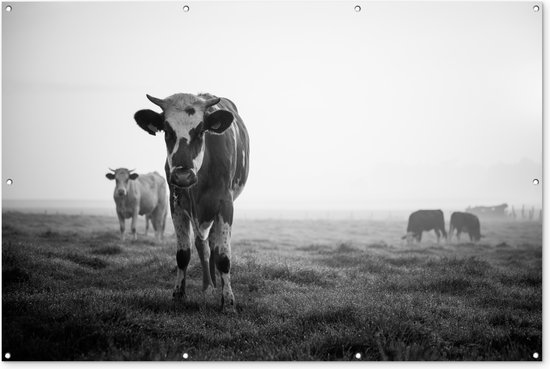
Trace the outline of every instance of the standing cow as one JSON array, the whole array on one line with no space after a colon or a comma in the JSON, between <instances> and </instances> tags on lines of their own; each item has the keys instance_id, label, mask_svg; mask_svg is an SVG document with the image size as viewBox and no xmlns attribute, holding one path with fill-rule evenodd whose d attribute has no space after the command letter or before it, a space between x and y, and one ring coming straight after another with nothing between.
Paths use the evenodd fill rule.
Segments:
<instances>
[{"instance_id":1,"label":"standing cow","mask_svg":"<svg viewBox=\"0 0 550 369\"><path fill-rule=\"evenodd\" d=\"M412 213L409 218L407 229L407 234L401 238L406 239L409 244L415 239L420 242L422 238L422 232L427 231L434 230L436 234L438 244L442 233L444 238L447 238L447 234L445 230L445 225L443 212L440 210L419 210Z\"/></svg>"},{"instance_id":2,"label":"standing cow","mask_svg":"<svg viewBox=\"0 0 550 369\"><path fill-rule=\"evenodd\" d=\"M116 184L113 197L116 205L116 210L120 225L121 239L125 240L125 219L132 218L131 225L131 230L134 240L137 240L136 225L138 215L146 215L146 233L151 220L155 233L156 240L159 241L163 238L167 213L167 192L165 179L156 172L140 175L123 167L115 170L109 169L114 173L107 173L106 176L109 180L116 180Z\"/></svg>"},{"instance_id":3,"label":"standing cow","mask_svg":"<svg viewBox=\"0 0 550 369\"><path fill-rule=\"evenodd\" d=\"M235 302L230 281L230 269L231 251L230 242L233 219L233 203L242 191L248 177L249 163L249 140L247 131L234 103L228 99L206 94L197 95L178 93L163 99L147 96L150 101L162 109L161 113L150 110L139 110L134 117L138 125L152 136L163 130L167 151L165 168L170 190L170 206L177 237L177 247L176 258L178 268L175 289L173 295L176 300L185 298L186 271L190 260L192 239L191 227L194 231L196 248L201 262L203 275L203 291L206 296L213 294L215 284L215 267L221 276L222 296L221 303L224 310L234 311Z\"/></svg>"},{"instance_id":4,"label":"standing cow","mask_svg":"<svg viewBox=\"0 0 550 369\"><path fill-rule=\"evenodd\" d=\"M480 230L480 225L479 218L475 215L470 213L464 212L453 212L450 219L449 236L449 240L451 240L453 234L456 229L457 235L457 240L460 240L460 236L461 232L468 232L471 242L475 242L479 241L481 237Z\"/></svg>"}]
</instances>

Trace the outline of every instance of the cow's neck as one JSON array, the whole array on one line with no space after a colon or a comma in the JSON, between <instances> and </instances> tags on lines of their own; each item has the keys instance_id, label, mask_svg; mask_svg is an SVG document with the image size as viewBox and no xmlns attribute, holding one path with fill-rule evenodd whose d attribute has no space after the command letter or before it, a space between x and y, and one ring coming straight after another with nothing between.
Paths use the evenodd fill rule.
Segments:
<instances>
[{"instance_id":1,"label":"cow's neck","mask_svg":"<svg viewBox=\"0 0 550 369\"><path fill-rule=\"evenodd\" d=\"M129 184L126 195L122 196L123 197L118 196L115 198L115 202L120 206L125 209L128 209L133 207L135 200L134 189L135 191L135 185L133 181L129 183Z\"/></svg>"},{"instance_id":2,"label":"cow's neck","mask_svg":"<svg viewBox=\"0 0 550 369\"><path fill-rule=\"evenodd\" d=\"M205 145L203 153L204 153L202 164L197 173L197 183L190 189L179 188L170 184L171 191L172 191L174 195L173 203L174 207L178 206L187 211L192 218L197 218L197 209L203 189L211 186L212 176L211 170L213 165L212 161L213 155L209 150L208 139L205 139ZM170 178L168 162L166 162L165 167L167 178ZM214 178L214 180L218 180L218 178Z\"/></svg>"}]
</instances>

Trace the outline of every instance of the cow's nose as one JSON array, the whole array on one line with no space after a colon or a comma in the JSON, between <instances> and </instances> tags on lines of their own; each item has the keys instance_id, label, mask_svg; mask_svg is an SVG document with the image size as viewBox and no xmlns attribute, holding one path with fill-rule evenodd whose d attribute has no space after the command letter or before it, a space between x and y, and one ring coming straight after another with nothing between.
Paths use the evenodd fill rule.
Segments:
<instances>
[{"instance_id":1,"label":"cow's nose","mask_svg":"<svg viewBox=\"0 0 550 369\"><path fill-rule=\"evenodd\" d=\"M119 189L118 191L118 195L120 196L124 196L125 195L125 191L123 189Z\"/></svg>"},{"instance_id":2,"label":"cow's nose","mask_svg":"<svg viewBox=\"0 0 550 369\"><path fill-rule=\"evenodd\" d=\"M170 178L171 183L177 186L186 188L191 186L197 182L197 178L195 174L192 170L186 170L182 168L175 168L172 172Z\"/></svg>"}]
</instances>

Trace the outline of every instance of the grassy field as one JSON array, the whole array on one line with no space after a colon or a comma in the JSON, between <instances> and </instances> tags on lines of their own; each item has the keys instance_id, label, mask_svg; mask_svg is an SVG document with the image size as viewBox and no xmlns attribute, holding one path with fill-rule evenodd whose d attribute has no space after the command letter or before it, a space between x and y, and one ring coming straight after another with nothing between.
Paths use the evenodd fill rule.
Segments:
<instances>
[{"instance_id":1,"label":"grassy field","mask_svg":"<svg viewBox=\"0 0 550 369\"><path fill-rule=\"evenodd\" d=\"M117 219L106 216L25 214L7 211L2 219L3 353L11 352L11 360L183 360L182 353L188 353L188 360L355 360L356 353L362 354L361 360L532 360L536 351L542 360L542 229L540 223L515 222L482 224L482 233L486 235L479 244L456 243L436 245L434 235L425 235L423 243L409 246L401 242L407 221L315 220L239 220L237 213L233 235L232 282L238 313L226 315L221 312L219 300L205 301L201 293L201 272L198 257L193 248L188 277L188 301L176 305L172 300L172 289L176 273L175 238L171 224L164 244L154 244L152 234L144 238L144 219L139 220L139 241L119 241Z\"/></svg>"}]
</instances>

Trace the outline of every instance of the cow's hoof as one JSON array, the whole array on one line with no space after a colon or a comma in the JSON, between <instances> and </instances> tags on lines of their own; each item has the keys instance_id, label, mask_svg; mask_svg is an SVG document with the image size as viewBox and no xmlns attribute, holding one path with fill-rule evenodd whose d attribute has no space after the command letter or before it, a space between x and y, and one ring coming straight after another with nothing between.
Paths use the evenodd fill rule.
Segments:
<instances>
[{"instance_id":1,"label":"cow's hoof","mask_svg":"<svg viewBox=\"0 0 550 369\"><path fill-rule=\"evenodd\" d=\"M175 302L180 302L185 301L186 297L185 293L182 291L178 289L176 289L173 293L172 295L174 303Z\"/></svg>"},{"instance_id":2,"label":"cow's hoof","mask_svg":"<svg viewBox=\"0 0 550 369\"><path fill-rule=\"evenodd\" d=\"M236 311L234 299L230 299L229 302L223 300L225 300L222 296L222 312L225 314L236 314Z\"/></svg>"},{"instance_id":3,"label":"cow's hoof","mask_svg":"<svg viewBox=\"0 0 550 369\"><path fill-rule=\"evenodd\" d=\"M234 315L237 313L234 305L224 305L222 308L222 312L225 314L230 315Z\"/></svg>"},{"instance_id":4,"label":"cow's hoof","mask_svg":"<svg viewBox=\"0 0 550 369\"><path fill-rule=\"evenodd\" d=\"M203 290L203 296L205 301L214 301L215 297L215 290L213 286L211 285L209 286Z\"/></svg>"}]
</instances>

